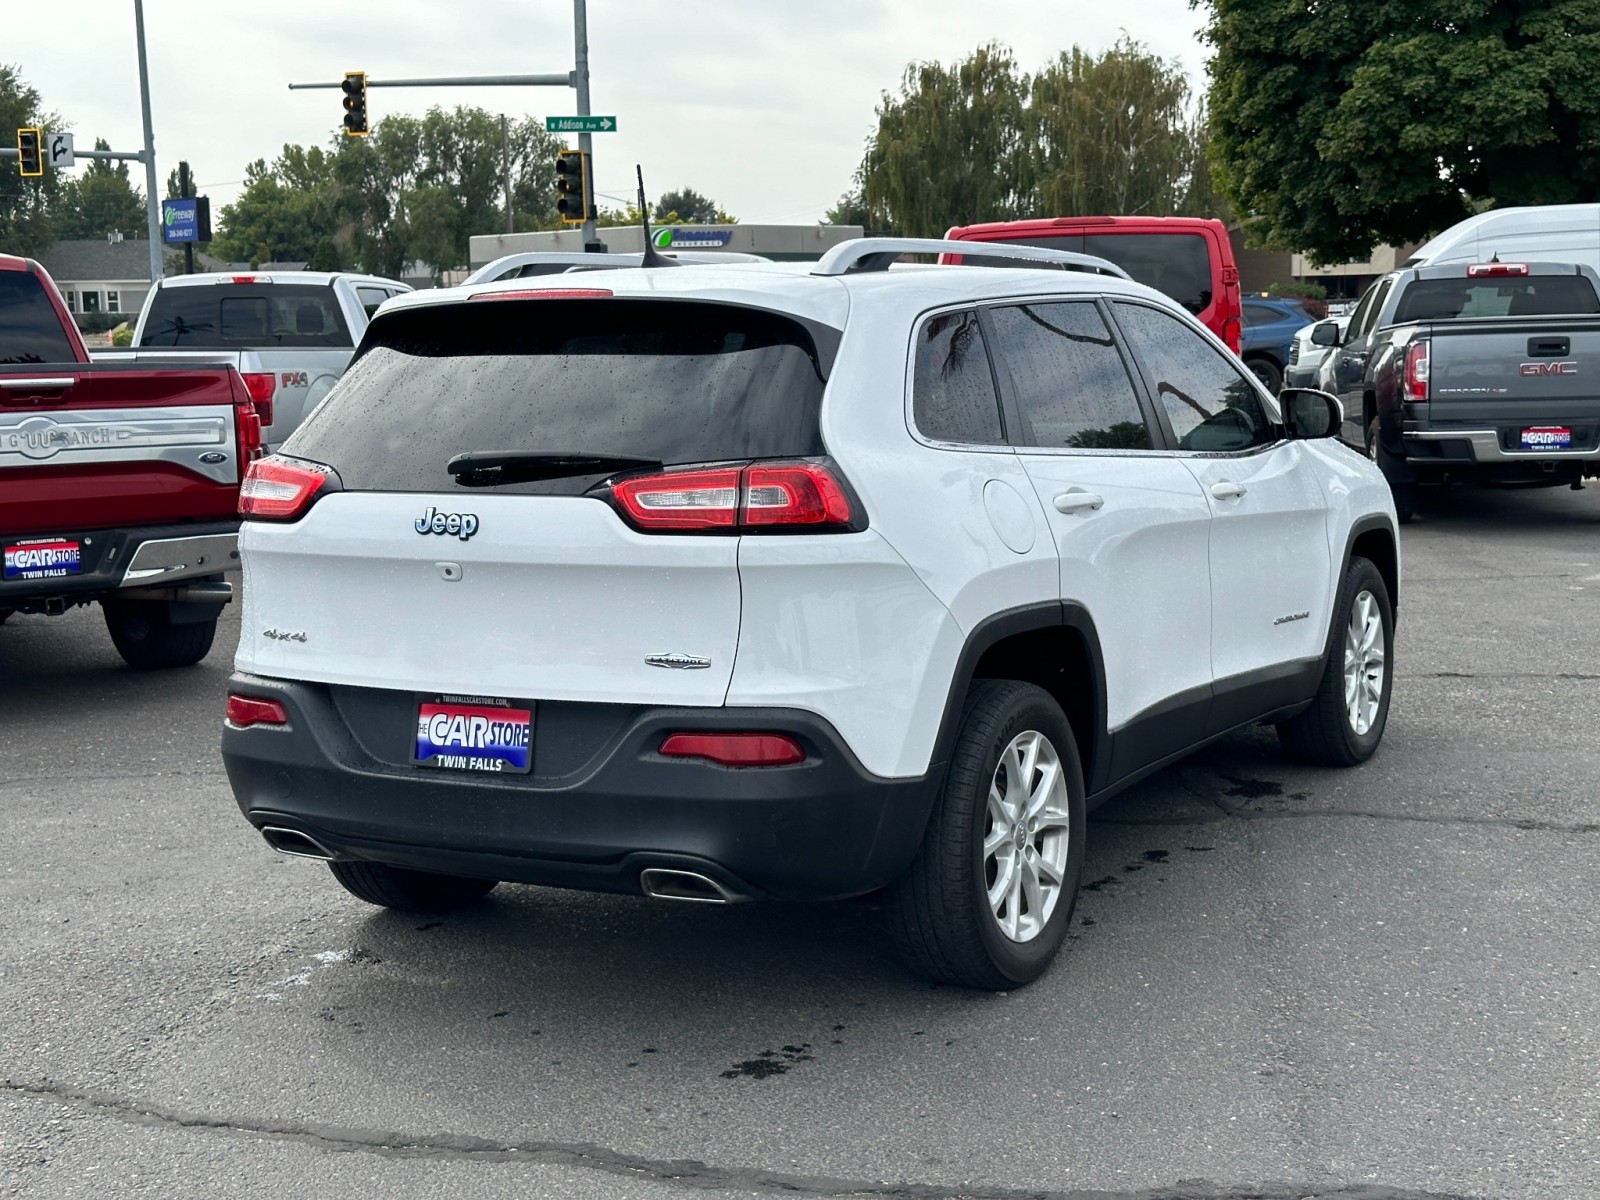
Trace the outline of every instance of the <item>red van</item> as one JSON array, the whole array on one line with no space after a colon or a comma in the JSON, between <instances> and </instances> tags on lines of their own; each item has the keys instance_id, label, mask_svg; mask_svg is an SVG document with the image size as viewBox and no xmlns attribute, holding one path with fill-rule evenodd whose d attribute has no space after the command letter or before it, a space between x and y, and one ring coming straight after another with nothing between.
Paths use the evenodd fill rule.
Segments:
<instances>
[{"instance_id":1,"label":"red van","mask_svg":"<svg viewBox=\"0 0 1600 1200\"><path fill-rule=\"evenodd\" d=\"M978 224L950 229L945 237L956 240L994 241L1081 252L1105 258L1123 268L1136 281L1153 287L1176 300L1219 337L1235 354L1239 353L1242 315L1239 276L1226 226L1219 220L1175 217L1069 217ZM950 255L944 261L959 262L961 257Z\"/></svg>"}]
</instances>

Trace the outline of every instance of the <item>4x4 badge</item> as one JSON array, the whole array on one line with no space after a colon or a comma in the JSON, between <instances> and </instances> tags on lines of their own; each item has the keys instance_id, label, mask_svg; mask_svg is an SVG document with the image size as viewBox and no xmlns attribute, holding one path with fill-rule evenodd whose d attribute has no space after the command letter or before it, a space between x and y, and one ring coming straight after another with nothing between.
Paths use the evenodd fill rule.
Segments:
<instances>
[{"instance_id":1,"label":"4x4 badge","mask_svg":"<svg viewBox=\"0 0 1600 1200\"><path fill-rule=\"evenodd\" d=\"M422 516L414 522L414 529L420 534L456 535L463 541L468 539L478 531L479 519L475 514L465 513L443 513L430 506Z\"/></svg>"}]
</instances>

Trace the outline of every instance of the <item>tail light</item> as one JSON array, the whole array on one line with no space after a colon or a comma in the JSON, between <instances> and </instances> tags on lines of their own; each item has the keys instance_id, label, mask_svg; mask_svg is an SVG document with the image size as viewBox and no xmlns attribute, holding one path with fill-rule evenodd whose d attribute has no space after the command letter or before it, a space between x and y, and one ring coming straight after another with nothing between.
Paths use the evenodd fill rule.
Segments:
<instances>
[{"instance_id":1,"label":"tail light","mask_svg":"<svg viewBox=\"0 0 1600 1200\"><path fill-rule=\"evenodd\" d=\"M633 527L645 532L750 531L839 532L864 529L861 514L840 477L827 462L816 460L766 461L727 467L682 469L629 477L610 486L609 497Z\"/></svg>"},{"instance_id":2,"label":"tail light","mask_svg":"<svg viewBox=\"0 0 1600 1200\"><path fill-rule=\"evenodd\" d=\"M659 753L666 757L700 758L728 767L765 767L791 765L805 761L806 755L802 747L788 735L765 733L679 733L669 734L660 745Z\"/></svg>"},{"instance_id":3,"label":"tail light","mask_svg":"<svg viewBox=\"0 0 1600 1200\"><path fill-rule=\"evenodd\" d=\"M535 299L588 299L611 298L614 294L610 289L590 288L539 288L477 293L469 297L470 301L516 300Z\"/></svg>"},{"instance_id":4,"label":"tail light","mask_svg":"<svg viewBox=\"0 0 1600 1200\"><path fill-rule=\"evenodd\" d=\"M1429 340L1421 339L1408 346L1405 355L1403 373L1404 399L1409 402L1420 402L1429 400Z\"/></svg>"},{"instance_id":5,"label":"tail light","mask_svg":"<svg viewBox=\"0 0 1600 1200\"><path fill-rule=\"evenodd\" d=\"M1222 339L1227 348L1236 355L1241 352L1241 319L1236 316L1225 318L1223 323L1222 334Z\"/></svg>"},{"instance_id":6,"label":"tail light","mask_svg":"<svg viewBox=\"0 0 1600 1200\"><path fill-rule=\"evenodd\" d=\"M274 455L252 462L240 487L239 516L252 520L293 521L302 516L321 495L340 489L338 478L329 468Z\"/></svg>"},{"instance_id":7,"label":"tail light","mask_svg":"<svg viewBox=\"0 0 1600 1200\"><path fill-rule=\"evenodd\" d=\"M261 417L254 402L238 396L235 390L235 407L237 453L242 477L244 469L264 455Z\"/></svg>"},{"instance_id":8,"label":"tail light","mask_svg":"<svg viewBox=\"0 0 1600 1200\"><path fill-rule=\"evenodd\" d=\"M226 701L225 717L229 724L239 728L248 728L255 725L287 726L289 722L287 711L280 701L234 694L229 694Z\"/></svg>"},{"instance_id":9,"label":"tail light","mask_svg":"<svg viewBox=\"0 0 1600 1200\"><path fill-rule=\"evenodd\" d=\"M1529 272L1528 265L1519 263L1503 263L1494 262L1486 264L1474 264L1467 267L1467 278L1473 278L1527 276Z\"/></svg>"},{"instance_id":10,"label":"tail light","mask_svg":"<svg viewBox=\"0 0 1600 1200\"><path fill-rule=\"evenodd\" d=\"M274 373L242 373L242 378L248 393L263 426L267 426L273 424L273 398L275 393L276 379Z\"/></svg>"}]
</instances>

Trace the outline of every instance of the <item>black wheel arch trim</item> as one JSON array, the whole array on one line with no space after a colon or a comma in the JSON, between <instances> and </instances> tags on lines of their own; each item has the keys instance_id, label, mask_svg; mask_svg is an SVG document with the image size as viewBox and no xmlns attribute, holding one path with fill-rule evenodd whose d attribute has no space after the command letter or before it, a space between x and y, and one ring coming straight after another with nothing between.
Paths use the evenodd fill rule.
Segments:
<instances>
[{"instance_id":1,"label":"black wheel arch trim","mask_svg":"<svg viewBox=\"0 0 1600 1200\"><path fill-rule=\"evenodd\" d=\"M1084 764L1086 793L1091 793L1102 784L1101 776L1109 769L1109 737L1106 727L1106 685L1103 657L1096 627L1088 610L1077 602L1056 600L1020 606L986 617L969 632L956 663L934 747L930 771L947 765L954 747L967 691L973 682L977 665L987 651L1012 636L1054 628L1070 628L1082 636L1092 673L1094 719L1089 730L1073 730L1081 740L1086 738L1090 751Z\"/></svg>"},{"instance_id":2,"label":"black wheel arch trim","mask_svg":"<svg viewBox=\"0 0 1600 1200\"><path fill-rule=\"evenodd\" d=\"M1371 532L1380 532L1387 535L1394 553L1395 571L1393 581L1385 577L1385 585L1389 593L1392 626L1398 626L1400 581L1399 576L1399 540L1398 533L1385 514L1369 514L1354 521L1348 534L1339 572L1332 589L1334 600L1324 647L1324 659L1332 652L1340 623L1340 614L1337 609L1338 596L1342 588L1344 574L1355 555L1355 543L1364 535ZM1382 564L1374 563L1375 567L1383 574Z\"/></svg>"}]
</instances>

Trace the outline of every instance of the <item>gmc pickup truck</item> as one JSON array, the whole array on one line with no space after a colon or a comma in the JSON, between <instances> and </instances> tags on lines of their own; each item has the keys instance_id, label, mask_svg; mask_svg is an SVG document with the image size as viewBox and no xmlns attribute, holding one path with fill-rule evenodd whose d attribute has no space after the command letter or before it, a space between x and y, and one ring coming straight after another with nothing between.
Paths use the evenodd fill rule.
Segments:
<instances>
[{"instance_id":1,"label":"gmc pickup truck","mask_svg":"<svg viewBox=\"0 0 1600 1200\"><path fill-rule=\"evenodd\" d=\"M148 293L128 349L95 350L90 357L106 363L148 362L172 366L196 362L229 362L239 372L262 418L264 444L271 453L328 392L347 367L373 313L387 299L413 290L399 281L373 276L311 272L275 273L243 272L198 274L161 279Z\"/></svg>"},{"instance_id":2,"label":"gmc pickup truck","mask_svg":"<svg viewBox=\"0 0 1600 1200\"><path fill-rule=\"evenodd\" d=\"M1332 367L1348 430L1359 414L1358 431L1346 438L1364 446L1389 480L1400 520L1411 518L1417 484L1460 479L1581 486L1582 479L1600 476L1600 277L1591 267L1566 264L1493 262L1403 269L1373 285ZM1317 345L1338 345L1337 327L1326 321L1312 332Z\"/></svg>"},{"instance_id":3,"label":"gmc pickup truck","mask_svg":"<svg viewBox=\"0 0 1600 1200\"><path fill-rule=\"evenodd\" d=\"M261 452L260 416L238 373L228 363L187 364L183 367L93 364L54 284L37 262L0 254L0 610L0 622L14 614L60 614L75 606L99 602L115 648L132 667L149 669L193 664L209 651L222 605L232 598L223 572L237 568L238 489L246 468Z\"/></svg>"}]
</instances>

